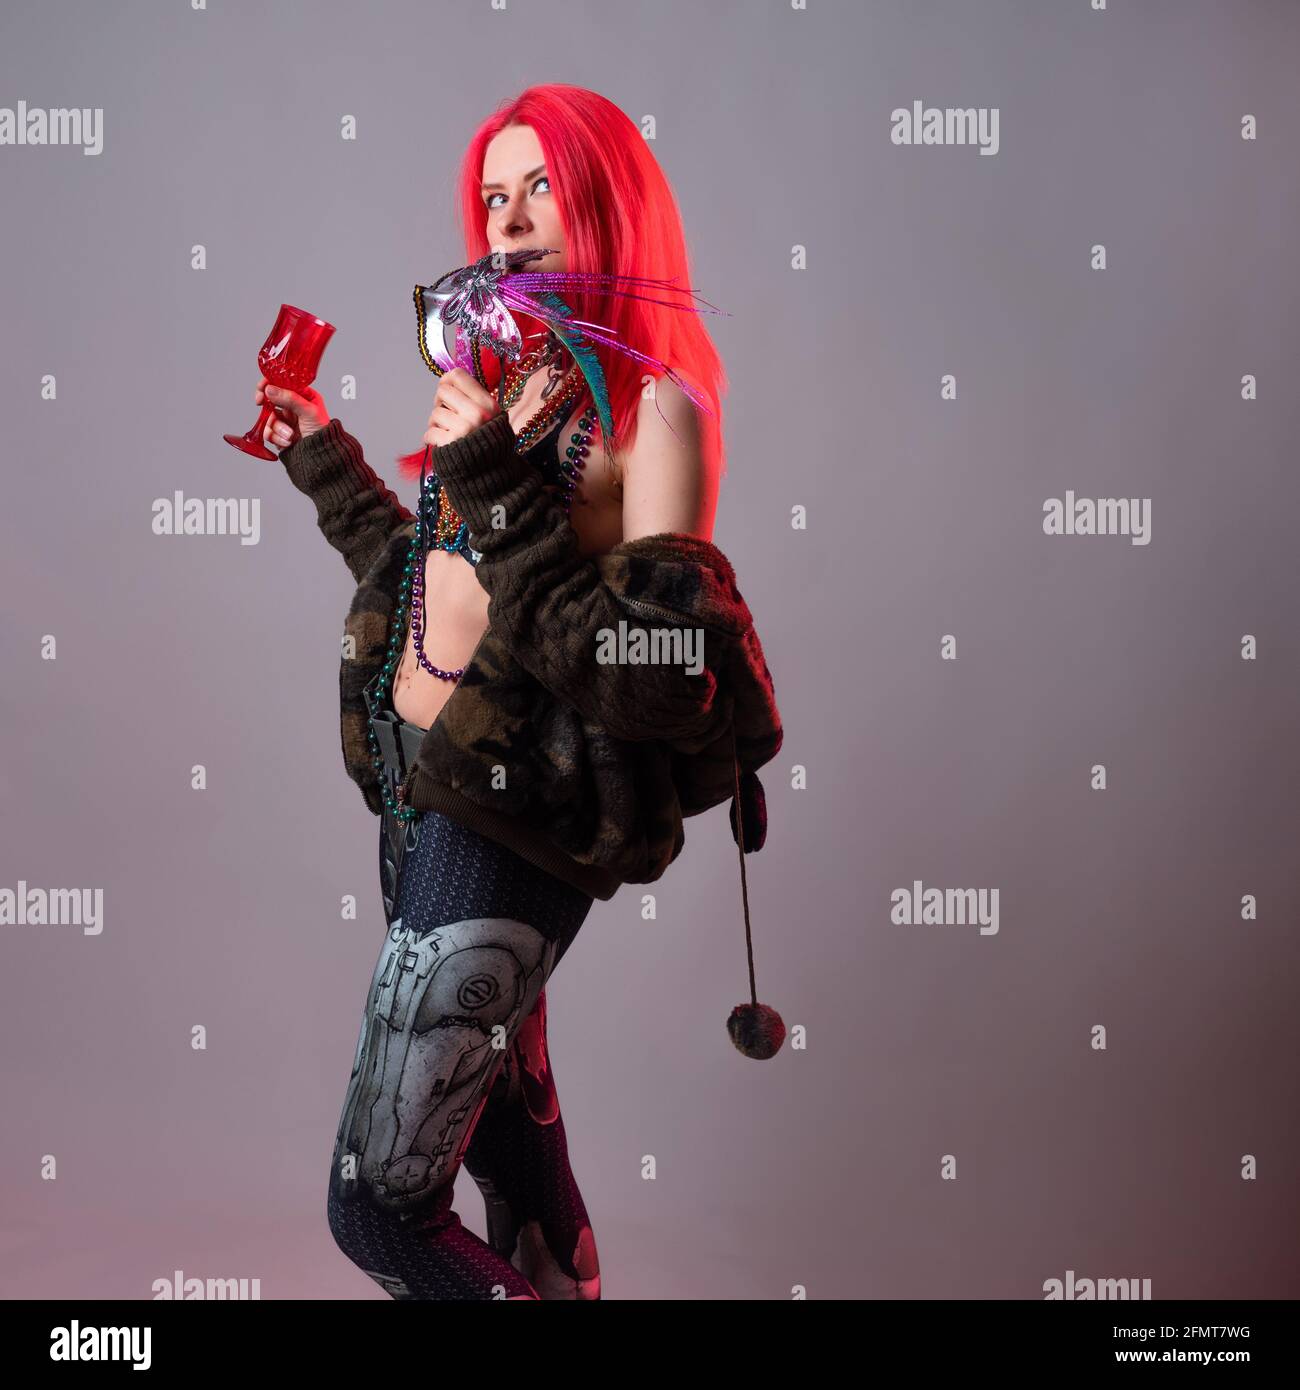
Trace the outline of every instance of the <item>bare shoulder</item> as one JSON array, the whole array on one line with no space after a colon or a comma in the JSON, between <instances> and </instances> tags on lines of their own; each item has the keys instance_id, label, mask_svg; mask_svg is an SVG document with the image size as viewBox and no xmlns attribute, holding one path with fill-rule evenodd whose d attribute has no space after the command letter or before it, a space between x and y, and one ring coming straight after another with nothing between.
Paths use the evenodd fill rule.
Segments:
<instances>
[{"instance_id":1,"label":"bare shoulder","mask_svg":"<svg viewBox=\"0 0 1300 1390\"><path fill-rule=\"evenodd\" d=\"M631 447L617 450L614 456L620 482L625 482L635 469L666 464L697 469L702 465L702 428L698 409L682 389L667 376L656 378L654 392L641 398L638 405L636 437Z\"/></svg>"},{"instance_id":2,"label":"bare shoulder","mask_svg":"<svg viewBox=\"0 0 1300 1390\"><path fill-rule=\"evenodd\" d=\"M691 532L710 540L718 488L703 455L703 428L698 409L682 389L666 376L656 378L654 392L642 398L638 403L636 437L629 448L616 451L614 461L624 500L625 535L672 531Z\"/></svg>"}]
</instances>

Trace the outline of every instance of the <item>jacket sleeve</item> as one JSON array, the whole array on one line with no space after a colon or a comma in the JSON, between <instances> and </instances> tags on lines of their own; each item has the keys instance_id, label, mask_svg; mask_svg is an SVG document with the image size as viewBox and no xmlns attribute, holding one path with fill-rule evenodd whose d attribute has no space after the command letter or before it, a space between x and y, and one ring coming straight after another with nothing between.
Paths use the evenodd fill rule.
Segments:
<instances>
[{"instance_id":1,"label":"jacket sleeve","mask_svg":"<svg viewBox=\"0 0 1300 1390\"><path fill-rule=\"evenodd\" d=\"M482 553L476 571L489 596L489 624L503 636L513 656L554 696L615 737L624 740L699 740L726 712L715 675L725 657L720 645L727 639L705 630L702 671L692 675L681 663L600 663L596 655L602 629L616 633L621 620L631 628L647 625L620 601L601 564L609 557L580 557L577 537L564 512L545 489L541 473L515 450L515 434L506 414L495 416L455 444L436 450L435 465L453 507L468 524L474 547Z\"/></svg>"},{"instance_id":2,"label":"jacket sleeve","mask_svg":"<svg viewBox=\"0 0 1300 1390\"><path fill-rule=\"evenodd\" d=\"M316 506L318 527L332 546L343 555L355 580L360 583L394 529L414 518L365 461L360 443L334 417L327 426L283 450L279 458L294 487L311 497Z\"/></svg>"}]
</instances>

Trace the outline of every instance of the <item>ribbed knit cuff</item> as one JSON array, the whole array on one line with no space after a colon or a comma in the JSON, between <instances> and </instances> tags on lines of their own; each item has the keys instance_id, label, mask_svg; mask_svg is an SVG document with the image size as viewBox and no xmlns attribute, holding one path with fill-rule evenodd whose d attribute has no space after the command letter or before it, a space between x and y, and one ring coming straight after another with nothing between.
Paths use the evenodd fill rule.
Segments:
<instances>
[{"instance_id":1,"label":"ribbed knit cuff","mask_svg":"<svg viewBox=\"0 0 1300 1390\"><path fill-rule=\"evenodd\" d=\"M502 502L510 512L509 496L524 480L540 479L540 475L515 448L516 436L508 416L503 412L451 444L434 449L432 466L446 488L452 506L468 524L475 538L488 536L492 530L492 506Z\"/></svg>"},{"instance_id":2,"label":"ribbed knit cuff","mask_svg":"<svg viewBox=\"0 0 1300 1390\"><path fill-rule=\"evenodd\" d=\"M360 443L344 429L339 419L333 417L327 426L299 440L280 453L279 458L294 486L327 508L336 503L345 501L373 482L375 475L366 463Z\"/></svg>"}]
</instances>

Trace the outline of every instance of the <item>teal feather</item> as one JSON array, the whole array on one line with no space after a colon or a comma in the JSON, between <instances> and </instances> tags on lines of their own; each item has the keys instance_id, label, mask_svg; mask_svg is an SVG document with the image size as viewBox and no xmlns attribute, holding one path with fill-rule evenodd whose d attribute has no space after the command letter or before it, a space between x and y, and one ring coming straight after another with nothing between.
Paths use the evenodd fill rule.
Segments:
<instances>
[{"instance_id":1,"label":"teal feather","mask_svg":"<svg viewBox=\"0 0 1300 1390\"><path fill-rule=\"evenodd\" d=\"M607 386L602 368L596 353L580 330L553 320L548 324L572 356L589 386L599 418L604 446L608 449L613 440L614 430ZM551 292L543 292L536 296L537 301L553 310L559 320L571 317L572 311L559 296Z\"/></svg>"}]
</instances>

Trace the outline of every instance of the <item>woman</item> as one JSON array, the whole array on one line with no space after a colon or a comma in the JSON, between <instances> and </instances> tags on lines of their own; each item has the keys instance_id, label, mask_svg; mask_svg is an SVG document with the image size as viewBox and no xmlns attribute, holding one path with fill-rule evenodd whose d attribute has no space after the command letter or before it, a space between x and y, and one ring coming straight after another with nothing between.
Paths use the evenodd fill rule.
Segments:
<instances>
[{"instance_id":1,"label":"woman","mask_svg":"<svg viewBox=\"0 0 1300 1390\"><path fill-rule=\"evenodd\" d=\"M722 801L739 777L748 851L760 847L766 822L754 769L776 753L781 735L766 664L729 564L711 542L721 465L721 362L697 315L635 299L591 303L566 295L577 318L600 322L670 366L711 404L701 415L666 374L643 390L644 367L602 347L615 445L596 455L597 417L583 374L544 324L523 319L524 351L493 394L462 369L441 375L423 443L433 449L417 518L386 489L315 390L298 394L259 383L254 399L277 407L267 430L293 483L316 500L320 527L357 577L341 678L344 757L381 823L380 859L389 932L376 965L331 1168L328 1221L342 1250L396 1299L599 1298L596 1246L570 1164L546 1050L544 985L598 897L659 876L682 847L681 819ZM650 274L688 284L686 251L672 192L634 124L605 98L576 87L531 87L483 123L464 156L459 187L468 261L498 249L546 251L529 269ZM649 617L704 635L704 670L601 661L596 636ZM490 1245L466 1230L450 1207L455 1173L463 1160L487 1200Z\"/></svg>"}]
</instances>

